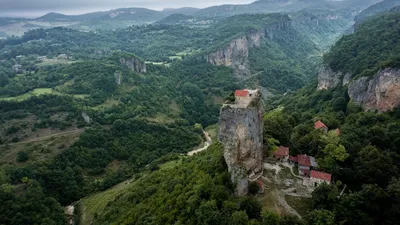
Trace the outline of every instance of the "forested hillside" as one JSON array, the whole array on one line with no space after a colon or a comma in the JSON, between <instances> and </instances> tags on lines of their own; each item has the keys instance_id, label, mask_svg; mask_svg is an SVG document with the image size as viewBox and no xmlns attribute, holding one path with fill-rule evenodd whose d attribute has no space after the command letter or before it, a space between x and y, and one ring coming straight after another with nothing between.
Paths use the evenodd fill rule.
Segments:
<instances>
[{"instance_id":1,"label":"forested hillside","mask_svg":"<svg viewBox=\"0 0 400 225\"><path fill-rule=\"evenodd\" d=\"M354 34L346 36L340 39L331 50L329 53L324 56L324 63L335 71L341 71L344 73L351 73L353 78L357 75L362 76L370 76L377 72L380 69L388 67L399 68L399 61L400 45L397 40L399 40L400 20L400 14L397 12L392 12L377 18L362 23Z\"/></svg>"},{"instance_id":2,"label":"forested hillside","mask_svg":"<svg viewBox=\"0 0 400 225\"><path fill-rule=\"evenodd\" d=\"M203 18L200 26L184 22L205 12L189 9L165 10L162 17L157 11L140 9L137 15L116 11L85 15L85 22L106 26L110 20L124 27L123 21L138 15L144 21L167 18L156 23L112 30L104 29L86 32L61 27L31 30L21 37L11 37L0 41L0 193L1 211L0 224L67 224L62 207L75 203L76 209L75 220L81 217L89 224L212 224L310 224L390 224L396 216L398 180L392 179L398 177L398 111L377 114L363 112L349 100L345 87L333 90L315 91L315 84L311 85L323 60L322 55L351 25L354 11L347 9L304 9L298 12L273 14L243 14L225 18ZM313 195L313 211L303 217L279 216L267 211L254 196L239 198L233 196L233 188L222 154L223 145L215 143L205 152L193 157L185 156L189 151L202 148L208 140L203 130L215 132L221 105L231 97L236 89L260 88L268 101L268 113L265 118L267 152L279 145L290 146L294 153L306 153L317 156L324 170L333 174L336 184L329 187L323 186ZM376 69L383 63L396 63L397 42L384 40L397 40L397 14L390 14L368 23L354 35L343 37L323 59L334 69L358 74L367 69ZM341 136L325 136L311 127L315 119L322 119L331 129L340 128ZM85 208L96 193L100 196L102 206L92 205L90 210ZM78 20L75 16L48 14L43 21L61 17L70 20ZM111 198L103 196L121 186L126 187ZM342 198L337 198L338 192L346 184L349 188ZM240 61L249 74L237 74ZM294 1L302 5L315 5L317 1ZM371 193L376 194L371 206L367 204ZM212 63L211 56L225 63ZM273 1L277 8L285 1ZM86 219L84 214L91 210L95 211ZM339 156L328 153L332 148ZM227 52L235 52L229 58ZM357 7L366 3L357 2ZM100 17L105 20L92 21ZM383 206L381 202L392 203Z\"/></svg>"},{"instance_id":3,"label":"forested hillside","mask_svg":"<svg viewBox=\"0 0 400 225\"><path fill-rule=\"evenodd\" d=\"M389 10L394 7L400 5L400 1L398 0L385 0L383 1L378 3L371 6L364 10L356 17L356 21L357 23L361 23L371 18L376 15L384 12Z\"/></svg>"},{"instance_id":4,"label":"forested hillside","mask_svg":"<svg viewBox=\"0 0 400 225\"><path fill-rule=\"evenodd\" d=\"M265 118L266 136L270 149L274 149L276 145L290 146L291 154L308 154L316 157L320 169L332 174L337 184L329 186L321 186L313 192L313 211L308 215L314 215L315 210L325 212L325 219L330 215L331 222L327 224L395 224L398 216L397 206L400 201L397 191L399 190L399 151L398 144L399 140L400 110L398 102L394 109L383 113L368 112L349 95L355 87L350 79L349 85L344 83L325 89L317 90L317 82L313 82L296 93L290 94L281 99L269 102L270 111ZM339 76L342 80L346 72L354 76L374 76L379 69L386 68L398 68L398 38L399 13L393 12L363 23L355 33L341 38L324 57L324 62L335 71L344 72ZM398 98L398 92L387 91L383 85L380 94L381 100L389 97ZM314 128L314 123L318 120L322 121L330 131L326 134ZM335 80L339 73L325 73L321 77ZM359 96L368 90L362 90ZM398 84L393 80L393 86ZM375 77L370 79L380 80Z\"/></svg>"}]
</instances>

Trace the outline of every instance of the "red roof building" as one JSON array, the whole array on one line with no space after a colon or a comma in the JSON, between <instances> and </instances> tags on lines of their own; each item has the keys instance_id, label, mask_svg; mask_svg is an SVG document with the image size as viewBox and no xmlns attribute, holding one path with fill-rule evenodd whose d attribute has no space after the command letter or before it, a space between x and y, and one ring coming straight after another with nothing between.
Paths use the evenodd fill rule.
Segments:
<instances>
[{"instance_id":1,"label":"red roof building","mask_svg":"<svg viewBox=\"0 0 400 225\"><path fill-rule=\"evenodd\" d=\"M311 161L309 156L307 155L298 155L297 157L297 161L299 165L300 166L311 167Z\"/></svg>"},{"instance_id":2,"label":"red roof building","mask_svg":"<svg viewBox=\"0 0 400 225\"><path fill-rule=\"evenodd\" d=\"M240 97L248 97L249 95L249 91L247 90L236 90L235 92L235 96Z\"/></svg>"},{"instance_id":3,"label":"red roof building","mask_svg":"<svg viewBox=\"0 0 400 225\"><path fill-rule=\"evenodd\" d=\"M297 157L293 156L289 156L289 161L293 162L297 162Z\"/></svg>"},{"instance_id":4,"label":"red roof building","mask_svg":"<svg viewBox=\"0 0 400 225\"><path fill-rule=\"evenodd\" d=\"M316 179L322 180L330 183L331 181L331 174L330 174L323 172L312 170L311 173L310 177Z\"/></svg>"},{"instance_id":5,"label":"red roof building","mask_svg":"<svg viewBox=\"0 0 400 225\"><path fill-rule=\"evenodd\" d=\"M314 127L315 129L319 129L324 128L328 129L328 127L323 123L319 120L316 122L315 121Z\"/></svg>"},{"instance_id":6,"label":"red roof building","mask_svg":"<svg viewBox=\"0 0 400 225\"><path fill-rule=\"evenodd\" d=\"M285 147L281 146L277 149L278 150L274 152L273 155L278 159L282 157L288 157L289 155L289 147Z\"/></svg>"}]
</instances>

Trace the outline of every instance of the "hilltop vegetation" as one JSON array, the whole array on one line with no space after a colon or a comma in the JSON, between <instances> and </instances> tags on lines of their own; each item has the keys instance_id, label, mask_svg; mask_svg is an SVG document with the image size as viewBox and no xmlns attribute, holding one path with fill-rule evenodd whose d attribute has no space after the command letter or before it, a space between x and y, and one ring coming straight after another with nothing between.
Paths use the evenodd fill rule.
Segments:
<instances>
[{"instance_id":1,"label":"hilltop vegetation","mask_svg":"<svg viewBox=\"0 0 400 225\"><path fill-rule=\"evenodd\" d=\"M357 23L361 23L369 19L370 19L376 15L384 12L389 10L394 7L400 5L400 1L398 0L384 0L384 1L377 3L369 7L361 12L355 19Z\"/></svg>"},{"instance_id":2,"label":"hilltop vegetation","mask_svg":"<svg viewBox=\"0 0 400 225\"><path fill-rule=\"evenodd\" d=\"M309 214L310 218L314 216L315 210L325 214L324 218L332 218L331 224L394 224L398 215L397 205L400 201L400 197L396 194L400 187L399 152L398 142L400 133L397 128L400 124L400 109L398 105L393 111L384 113L366 112L349 99L347 86L341 86L334 89L316 91L318 85L314 81L296 93L289 94L283 98L268 103L270 110L265 119L266 134L265 138L272 149L278 145L290 146L291 154L308 154L316 157L320 169L332 174L336 184L329 186L320 186L313 194L313 210ZM350 72L353 76L371 74L381 67L389 66L398 68L398 23L399 13L392 12L367 21L359 26L355 33L341 38L324 57L325 62L336 71ZM314 129L313 124L319 119L329 127L329 133L325 134L319 130ZM337 199L341 190L345 190L344 194Z\"/></svg>"},{"instance_id":3,"label":"hilltop vegetation","mask_svg":"<svg viewBox=\"0 0 400 225\"><path fill-rule=\"evenodd\" d=\"M335 71L341 71L344 73L351 73L353 77L357 75L364 76L372 75L382 68L390 67L399 68L400 63L399 59L400 45L397 40L399 40L400 20L400 14L395 12L364 22L360 25L355 33L344 37L339 40L329 53L324 56L324 63Z\"/></svg>"}]
</instances>

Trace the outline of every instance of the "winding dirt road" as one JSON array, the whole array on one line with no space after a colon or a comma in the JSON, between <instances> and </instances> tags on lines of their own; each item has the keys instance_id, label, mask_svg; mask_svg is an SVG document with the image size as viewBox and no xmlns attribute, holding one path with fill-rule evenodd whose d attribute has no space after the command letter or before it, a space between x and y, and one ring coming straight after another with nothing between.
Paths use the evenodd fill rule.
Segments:
<instances>
[{"instance_id":1,"label":"winding dirt road","mask_svg":"<svg viewBox=\"0 0 400 225\"><path fill-rule=\"evenodd\" d=\"M206 138L206 143L205 141L204 147L191 151L187 153L188 156L192 156L200 152L207 150L210 145L212 144L212 140L208 133L206 132L204 132L204 134Z\"/></svg>"}]
</instances>

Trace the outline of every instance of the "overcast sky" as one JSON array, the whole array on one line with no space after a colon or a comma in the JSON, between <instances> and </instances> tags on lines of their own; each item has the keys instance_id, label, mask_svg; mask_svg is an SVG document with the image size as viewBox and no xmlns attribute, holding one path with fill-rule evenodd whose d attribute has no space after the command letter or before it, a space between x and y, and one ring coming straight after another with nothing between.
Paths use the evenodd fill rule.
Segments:
<instances>
[{"instance_id":1,"label":"overcast sky","mask_svg":"<svg viewBox=\"0 0 400 225\"><path fill-rule=\"evenodd\" d=\"M55 12L67 14L79 14L96 11L101 11L124 7L141 7L159 10L165 8L188 7L195 7L202 8L215 5L228 4L247 4L256 0L0 0L0 17L10 16L27 17L33 17L40 16L49 12Z\"/></svg>"}]
</instances>

